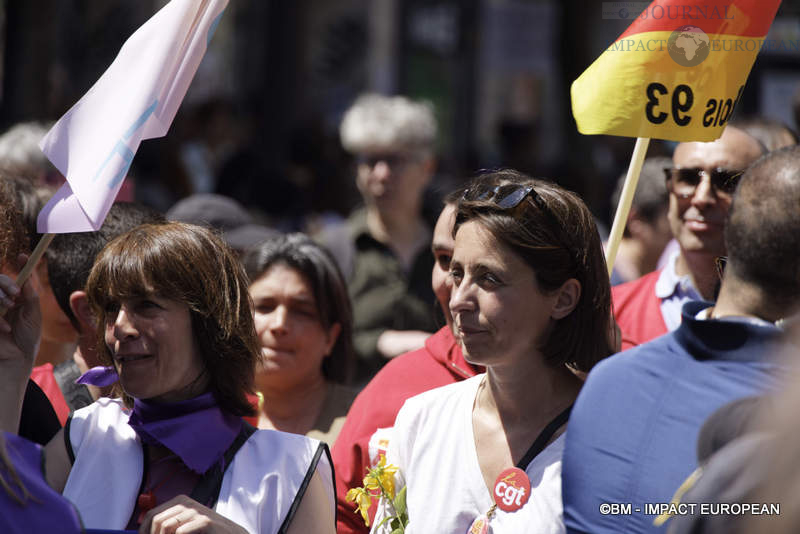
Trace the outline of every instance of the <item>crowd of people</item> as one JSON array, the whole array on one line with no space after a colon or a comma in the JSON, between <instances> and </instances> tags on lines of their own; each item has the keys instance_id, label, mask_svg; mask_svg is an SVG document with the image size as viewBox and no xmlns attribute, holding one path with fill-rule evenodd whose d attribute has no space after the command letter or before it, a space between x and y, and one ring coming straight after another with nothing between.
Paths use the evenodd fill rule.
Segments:
<instances>
[{"instance_id":1,"label":"crowd of people","mask_svg":"<svg viewBox=\"0 0 800 534\"><path fill-rule=\"evenodd\" d=\"M489 533L752 532L797 530L794 411L800 280L800 151L796 134L780 123L759 117L736 119L715 142L679 142L670 156L647 159L610 280L597 220L579 196L557 185L558 177L535 178L512 169L481 170L452 191L439 191L442 204L433 228L423 215L423 197L435 178L437 126L432 106L400 96L365 95L356 100L341 120L341 145L355 157L355 182L364 202L346 221L327 223L306 235L263 226L239 201L208 192L184 199L165 213L135 202L116 202L99 231L57 235L25 284L15 282L38 239L35 219L57 178L38 161L0 163L0 531L13 533L109 531L152 533L396 533Z\"/></svg>"}]
</instances>

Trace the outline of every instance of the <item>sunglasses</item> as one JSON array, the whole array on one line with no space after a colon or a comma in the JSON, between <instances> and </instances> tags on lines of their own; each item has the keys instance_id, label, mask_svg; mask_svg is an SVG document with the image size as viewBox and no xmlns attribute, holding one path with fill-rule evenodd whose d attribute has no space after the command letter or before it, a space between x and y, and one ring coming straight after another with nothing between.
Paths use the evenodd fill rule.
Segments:
<instances>
[{"instance_id":1,"label":"sunglasses","mask_svg":"<svg viewBox=\"0 0 800 534\"><path fill-rule=\"evenodd\" d=\"M469 201L491 202L499 208L503 210L510 210L515 208L521 204L526 198L530 197L538 208L549 218L556 228L563 227L553 211L547 205L545 201L536 191L533 186L517 184L504 184L491 188L467 188L462 195L462 200ZM557 236L563 248L572 254L571 248L565 244L565 242Z\"/></svg>"},{"instance_id":2,"label":"sunglasses","mask_svg":"<svg viewBox=\"0 0 800 534\"><path fill-rule=\"evenodd\" d=\"M717 273L720 280L723 280L724 271L728 260L727 256L717 256L714 260Z\"/></svg>"},{"instance_id":3,"label":"sunglasses","mask_svg":"<svg viewBox=\"0 0 800 534\"><path fill-rule=\"evenodd\" d=\"M378 153L380 154L358 155L357 160L358 164L367 166L371 169L375 167L378 163L383 162L389 167L395 170L399 170L404 168L418 158L410 154L400 153Z\"/></svg>"},{"instance_id":4,"label":"sunglasses","mask_svg":"<svg viewBox=\"0 0 800 534\"><path fill-rule=\"evenodd\" d=\"M664 168L668 190L683 199L691 198L695 193L697 186L701 183L703 175L707 175L716 194L727 199L731 198L744 171L715 168L709 172L700 168Z\"/></svg>"},{"instance_id":5,"label":"sunglasses","mask_svg":"<svg viewBox=\"0 0 800 534\"><path fill-rule=\"evenodd\" d=\"M518 184L504 184L491 188L469 188L465 190L462 196L462 200L473 201L492 202L498 207L505 210L512 209L516 207L529 196L539 208L553 216L543 199L535 190L532 186L525 186Z\"/></svg>"}]
</instances>

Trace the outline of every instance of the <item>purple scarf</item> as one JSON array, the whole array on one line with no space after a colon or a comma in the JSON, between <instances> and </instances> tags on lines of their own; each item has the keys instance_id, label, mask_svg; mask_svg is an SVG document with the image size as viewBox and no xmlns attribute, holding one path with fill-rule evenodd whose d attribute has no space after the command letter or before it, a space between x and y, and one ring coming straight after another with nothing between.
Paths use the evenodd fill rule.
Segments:
<instances>
[{"instance_id":1,"label":"purple scarf","mask_svg":"<svg viewBox=\"0 0 800 534\"><path fill-rule=\"evenodd\" d=\"M204 473L223 458L224 453L232 444L242 427L242 419L225 412L218 405L212 393L206 393L195 398L174 403L159 403L135 398L133 411L128 422L144 443L164 446L180 457L187 467L199 474Z\"/></svg>"},{"instance_id":2,"label":"purple scarf","mask_svg":"<svg viewBox=\"0 0 800 534\"><path fill-rule=\"evenodd\" d=\"M225 413L219 406L211 393L206 393L195 398L174 403L160 403L146 400L134 399L134 408L128 422L144 443L163 446L179 456L187 467L199 474L203 474L221 459L240 431L242 424L241 418ZM94 367L77 379L76 383L93 385L103 387L115 383L119 378L114 367Z\"/></svg>"}]
</instances>

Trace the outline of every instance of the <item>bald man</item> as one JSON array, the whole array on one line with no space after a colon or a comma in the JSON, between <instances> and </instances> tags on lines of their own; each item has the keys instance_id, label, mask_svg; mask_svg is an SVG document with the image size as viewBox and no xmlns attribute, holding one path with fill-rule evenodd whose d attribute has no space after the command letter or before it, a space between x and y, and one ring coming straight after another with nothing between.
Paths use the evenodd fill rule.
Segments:
<instances>
[{"instance_id":1,"label":"bald man","mask_svg":"<svg viewBox=\"0 0 800 534\"><path fill-rule=\"evenodd\" d=\"M705 234L684 235L692 253L719 245L727 250L728 260L716 305L695 301L684 304L681 325L673 332L605 360L593 368L572 410L562 466L562 492L567 533L665 533L668 525L654 526L653 519L664 512L657 503L669 503L681 483L697 468L696 445L700 426L713 411L734 400L766 393L788 377L789 370L781 357L782 330L776 325L796 314L800 300L800 218L796 217L800 200L800 148L794 147L771 152L748 168L733 198L722 243ZM683 507L677 513L692 513L692 508Z\"/></svg>"},{"instance_id":2,"label":"bald man","mask_svg":"<svg viewBox=\"0 0 800 534\"><path fill-rule=\"evenodd\" d=\"M713 142L686 142L678 144L673 156L673 166L665 171L669 200L668 216L671 232L679 246L660 271L655 271L633 281L612 288L615 317L622 333L622 350L627 349L674 330L681 324L681 305L690 300L713 301L719 278L716 270L715 259L726 254L723 236L725 220L730 207L732 194L741 172L766 152L761 143L738 128L728 126L719 139Z\"/></svg>"}]
</instances>

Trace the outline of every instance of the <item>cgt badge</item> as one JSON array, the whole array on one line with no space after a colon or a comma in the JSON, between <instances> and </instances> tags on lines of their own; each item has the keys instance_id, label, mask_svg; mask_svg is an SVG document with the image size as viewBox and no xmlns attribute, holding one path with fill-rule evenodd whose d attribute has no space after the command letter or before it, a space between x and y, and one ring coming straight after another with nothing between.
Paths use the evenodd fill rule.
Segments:
<instances>
[{"instance_id":1,"label":"cgt badge","mask_svg":"<svg viewBox=\"0 0 800 534\"><path fill-rule=\"evenodd\" d=\"M530 481L526 473L521 469L515 467L504 470L500 473L497 478L494 485L494 496L497 507L506 512L514 512L522 508L528 501L531 491L531 486Z\"/></svg>"}]
</instances>

